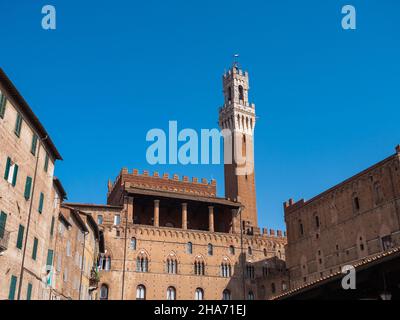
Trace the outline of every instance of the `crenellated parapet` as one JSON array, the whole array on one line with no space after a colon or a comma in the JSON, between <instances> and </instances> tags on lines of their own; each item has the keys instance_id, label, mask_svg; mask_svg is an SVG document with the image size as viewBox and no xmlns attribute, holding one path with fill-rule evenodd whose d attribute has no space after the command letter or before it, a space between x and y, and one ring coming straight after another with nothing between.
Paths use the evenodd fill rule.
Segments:
<instances>
[{"instance_id":1,"label":"crenellated parapet","mask_svg":"<svg viewBox=\"0 0 400 320\"><path fill-rule=\"evenodd\" d=\"M113 183L109 182L108 193L108 203L113 202L114 199L118 199L117 194L118 196L128 183L130 187L144 189L170 192L210 197L216 197L216 180L210 180L203 178L192 177L191 179L187 176L180 176L177 174L171 174L165 173L161 175L157 172L150 173L146 169L141 172L137 169L133 169L130 173L127 168L123 168L118 176Z\"/></svg>"}]
</instances>

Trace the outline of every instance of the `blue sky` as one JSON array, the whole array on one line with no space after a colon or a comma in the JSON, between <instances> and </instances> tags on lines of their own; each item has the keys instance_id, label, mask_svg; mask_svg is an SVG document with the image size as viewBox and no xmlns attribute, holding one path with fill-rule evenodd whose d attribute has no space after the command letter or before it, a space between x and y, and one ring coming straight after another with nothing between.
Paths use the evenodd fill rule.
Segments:
<instances>
[{"instance_id":1,"label":"blue sky","mask_svg":"<svg viewBox=\"0 0 400 320\"><path fill-rule=\"evenodd\" d=\"M105 203L107 180L115 178L122 167L143 169L217 179L219 195L223 195L223 167L218 165L150 166L145 157L149 143L145 141L147 130L154 128L167 128L169 120L178 120L178 128L212 128L217 126L218 108L223 103L221 79L224 70L230 66L233 53L239 52L241 65L250 72L251 90L250 95L259 117L255 133L256 178L260 226L284 229L282 203L289 198L309 198L393 153L395 145L400 143L399 124L400 86L400 37L399 0L341 1L337 0L231 1L127 1L79 1L75 0L19 1L2 0L0 4L0 65L14 82L48 130L64 158L57 166L56 175L62 179L71 201ZM47 32L41 28L41 7L46 4L54 4L57 10L57 30ZM341 28L341 7L346 4L355 5L357 12L357 31L346 31Z\"/></svg>"}]
</instances>

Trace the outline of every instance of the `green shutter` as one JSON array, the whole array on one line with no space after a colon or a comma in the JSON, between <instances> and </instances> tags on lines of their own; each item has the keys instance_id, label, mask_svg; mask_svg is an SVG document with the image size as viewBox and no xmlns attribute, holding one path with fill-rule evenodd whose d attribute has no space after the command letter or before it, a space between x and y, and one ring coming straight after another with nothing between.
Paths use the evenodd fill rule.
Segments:
<instances>
[{"instance_id":1,"label":"green shutter","mask_svg":"<svg viewBox=\"0 0 400 320\"><path fill-rule=\"evenodd\" d=\"M34 242L33 246L32 257L33 260L36 260L37 254L38 243L38 239L36 238L34 238Z\"/></svg>"},{"instance_id":2,"label":"green shutter","mask_svg":"<svg viewBox=\"0 0 400 320\"><path fill-rule=\"evenodd\" d=\"M46 265L48 266L52 266L53 262L53 250L50 250L49 248L47 257L47 261Z\"/></svg>"},{"instance_id":3,"label":"green shutter","mask_svg":"<svg viewBox=\"0 0 400 320\"><path fill-rule=\"evenodd\" d=\"M51 236L53 236L54 232L55 219L53 215L51 222L50 235Z\"/></svg>"},{"instance_id":4,"label":"green shutter","mask_svg":"<svg viewBox=\"0 0 400 320\"><path fill-rule=\"evenodd\" d=\"M26 179L25 189L24 194L25 199L28 200L29 200L31 192L32 180L32 178L28 176Z\"/></svg>"},{"instance_id":5,"label":"green shutter","mask_svg":"<svg viewBox=\"0 0 400 320\"><path fill-rule=\"evenodd\" d=\"M39 204L38 210L40 214L41 214L43 210L44 194L42 193L40 193Z\"/></svg>"},{"instance_id":6,"label":"green shutter","mask_svg":"<svg viewBox=\"0 0 400 320\"><path fill-rule=\"evenodd\" d=\"M17 137L20 137L21 130L22 124L22 118L20 114L18 112L15 126L15 130L14 131Z\"/></svg>"},{"instance_id":7,"label":"green shutter","mask_svg":"<svg viewBox=\"0 0 400 320\"><path fill-rule=\"evenodd\" d=\"M46 152L44 167L44 171L46 172L48 171L49 157L47 153Z\"/></svg>"},{"instance_id":8,"label":"green shutter","mask_svg":"<svg viewBox=\"0 0 400 320\"><path fill-rule=\"evenodd\" d=\"M2 239L4 235L5 227L6 227L7 215L6 213L2 211L0 215L0 239Z\"/></svg>"},{"instance_id":9,"label":"green shutter","mask_svg":"<svg viewBox=\"0 0 400 320\"><path fill-rule=\"evenodd\" d=\"M33 134L31 148L31 152L34 156L36 153L37 146L38 136L35 134Z\"/></svg>"},{"instance_id":10,"label":"green shutter","mask_svg":"<svg viewBox=\"0 0 400 320\"><path fill-rule=\"evenodd\" d=\"M8 299L10 300L14 300L15 299L15 295L17 282L17 277L13 275L14 276L11 276L10 286Z\"/></svg>"},{"instance_id":11,"label":"green shutter","mask_svg":"<svg viewBox=\"0 0 400 320\"><path fill-rule=\"evenodd\" d=\"M27 290L27 300L31 300L32 290L32 284L30 283L28 283Z\"/></svg>"},{"instance_id":12,"label":"green shutter","mask_svg":"<svg viewBox=\"0 0 400 320\"><path fill-rule=\"evenodd\" d=\"M11 162L11 158L7 157L7 159L4 178L6 180L8 180L9 172L10 172Z\"/></svg>"},{"instance_id":13,"label":"green shutter","mask_svg":"<svg viewBox=\"0 0 400 320\"><path fill-rule=\"evenodd\" d=\"M0 92L0 118L4 118L6 106L6 101L7 101L5 96L4 94Z\"/></svg>"},{"instance_id":14,"label":"green shutter","mask_svg":"<svg viewBox=\"0 0 400 320\"><path fill-rule=\"evenodd\" d=\"M19 249L22 249L23 244L24 230L25 229L24 226L20 225L19 226L18 235L16 247Z\"/></svg>"},{"instance_id":15,"label":"green shutter","mask_svg":"<svg viewBox=\"0 0 400 320\"><path fill-rule=\"evenodd\" d=\"M12 186L16 187L15 186L17 181L18 169L19 169L18 165L14 164L14 170L12 182Z\"/></svg>"}]
</instances>

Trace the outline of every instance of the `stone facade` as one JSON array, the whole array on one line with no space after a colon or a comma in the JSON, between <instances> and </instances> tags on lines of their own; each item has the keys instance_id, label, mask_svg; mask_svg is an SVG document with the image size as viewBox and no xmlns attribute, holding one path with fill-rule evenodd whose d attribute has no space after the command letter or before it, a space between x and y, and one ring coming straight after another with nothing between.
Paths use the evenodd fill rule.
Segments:
<instances>
[{"instance_id":1,"label":"stone facade","mask_svg":"<svg viewBox=\"0 0 400 320\"><path fill-rule=\"evenodd\" d=\"M297 202L290 200L284 204L285 218L287 227L288 241L286 249L286 261L290 276L292 289L341 271L342 266L355 263L361 259L400 245L400 147L397 147L395 154L343 182L308 201L301 200Z\"/></svg>"}]
</instances>

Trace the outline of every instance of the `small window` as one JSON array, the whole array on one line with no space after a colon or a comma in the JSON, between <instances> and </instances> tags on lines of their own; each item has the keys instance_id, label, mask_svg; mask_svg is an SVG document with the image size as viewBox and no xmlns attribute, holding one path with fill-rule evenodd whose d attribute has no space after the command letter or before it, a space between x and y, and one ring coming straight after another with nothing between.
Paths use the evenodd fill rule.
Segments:
<instances>
[{"instance_id":1,"label":"small window","mask_svg":"<svg viewBox=\"0 0 400 320\"><path fill-rule=\"evenodd\" d=\"M356 195L353 199L353 204L355 212L356 211L360 210L360 202L358 197Z\"/></svg>"},{"instance_id":2,"label":"small window","mask_svg":"<svg viewBox=\"0 0 400 320\"><path fill-rule=\"evenodd\" d=\"M230 290L226 289L223 291L222 300L231 300L231 294Z\"/></svg>"},{"instance_id":3,"label":"small window","mask_svg":"<svg viewBox=\"0 0 400 320\"><path fill-rule=\"evenodd\" d=\"M46 152L44 166L44 171L47 172L48 170L49 161L49 157L47 153Z\"/></svg>"},{"instance_id":4,"label":"small window","mask_svg":"<svg viewBox=\"0 0 400 320\"><path fill-rule=\"evenodd\" d=\"M167 292L167 300L176 300L176 289L173 287L168 287Z\"/></svg>"},{"instance_id":5,"label":"small window","mask_svg":"<svg viewBox=\"0 0 400 320\"><path fill-rule=\"evenodd\" d=\"M239 86L239 99L240 101L244 101L244 91L242 86Z\"/></svg>"},{"instance_id":6,"label":"small window","mask_svg":"<svg viewBox=\"0 0 400 320\"><path fill-rule=\"evenodd\" d=\"M186 246L186 251L188 254L192 254L193 252L193 246L191 242L188 242Z\"/></svg>"},{"instance_id":7,"label":"small window","mask_svg":"<svg viewBox=\"0 0 400 320\"><path fill-rule=\"evenodd\" d=\"M26 179L24 194L24 198L27 200L29 200L30 199L32 183L32 178L28 176Z\"/></svg>"},{"instance_id":8,"label":"small window","mask_svg":"<svg viewBox=\"0 0 400 320\"><path fill-rule=\"evenodd\" d=\"M39 199L38 213L39 211L40 215L43 211L44 201L44 195L41 191Z\"/></svg>"},{"instance_id":9,"label":"small window","mask_svg":"<svg viewBox=\"0 0 400 320\"><path fill-rule=\"evenodd\" d=\"M248 294L248 300L254 300L254 293L251 291L249 291Z\"/></svg>"},{"instance_id":10,"label":"small window","mask_svg":"<svg viewBox=\"0 0 400 320\"><path fill-rule=\"evenodd\" d=\"M35 134L34 133L32 137L31 148L31 153L34 155L36 155L37 145L38 140L38 136Z\"/></svg>"},{"instance_id":11,"label":"small window","mask_svg":"<svg viewBox=\"0 0 400 320\"><path fill-rule=\"evenodd\" d=\"M32 252L32 259L35 260L36 260L37 256L38 242L38 240L35 236L34 240Z\"/></svg>"},{"instance_id":12,"label":"small window","mask_svg":"<svg viewBox=\"0 0 400 320\"><path fill-rule=\"evenodd\" d=\"M177 266L178 264L176 259L174 258L168 258L166 262L166 270L168 274L177 274Z\"/></svg>"},{"instance_id":13,"label":"small window","mask_svg":"<svg viewBox=\"0 0 400 320\"><path fill-rule=\"evenodd\" d=\"M0 118L2 118L3 119L5 114L6 106L6 101L7 101L5 96L0 90Z\"/></svg>"},{"instance_id":14,"label":"small window","mask_svg":"<svg viewBox=\"0 0 400 320\"><path fill-rule=\"evenodd\" d=\"M103 216L102 215L98 215L97 217L97 221L98 225L102 225L103 223Z\"/></svg>"},{"instance_id":15,"label":"small window","mask_svg":"<svg viewBox=\"0 0 400 320\"><path fill-rule=\"evenodd\" d=\"M15 125L15 129L14 132L17 137L20 137L21 130L22 124L22 117L18 112Z\"/></svg>"},{"instance_id":16,"label":"small window","mask_svg":"<svg viewBox=\"0 0 400 320\"><path fill-rule=\"evenodd\" d=\"M247 252L248 250L248 255L252 255L253 254L252 249L249 245Z\"/></svg>"},{"instance_id":17,"label":"small window","mask_svg":"<svg viewBox=\"0 0 400 320\"><path fill-rule=\"evenodd\" d=\"M22 249L23 243L24 233L25 227L21 225L19 225L17 240L17 242L16 246L18 249Z\"/></svg>"},{"instance_id":18,"label":"small window","mask_svg":"<svg viewBox=\"0 0 400 320\"><path fill-rule=\"evenodd\" d=\"M197 275L204 276L205 274L205 266L204 262L200 260L196 260L194 264L194 274Z\"/></svg>"},{"instance_id":19,"label":"small window","mask_svg":"<svg viewBox=\"0 0 400 320\"><path fill-rule=\"evenodd\" d=\"M142 254L138 256L136 260L136 270L137 272L141 272L145 273L148 272L148 257Z\"/></svg>"},{"instance_id":20,"label":"small window","mask_svg":"<svg viewBox=\"0 0 400 320\"><path fill-rule=\"evenodd\" d=\"M204 293L203 289L199 288L197 288L195 292L195 300L203 300L204 298Z\"/></svg>"},{"instance_id":21,"label":"small window","mask_svg":"<svg viewBox=\"0 0 400 320\"><path fill-rule=\"evenodd\" d=\"M264 247L263 252L264 256L267 257L268 255L267 249L265 248Z\"/></svg>"},{"instance_id":22,"label":"small window","mask_svg":"<svg viewBox=\"0 0 400 320\"><path fill-rule=\"evenodd\" d=\"M320 220L318 215L316 215L315 218L315 222L316 228L319 228L320 226Z\"/></svg>"},{"instance_id":23,"label":"small window","mask_svg":"<svg viewBox=\"0 0 400 320\"><path fill-rule=\"evenodd\" d=\"M108 292L109 290L107 285L103 284L101 287L100 292L100 300L108 300Z\"/></svg>"},{"instance_id":24,"label":"small window","mask_svg":"<svg viewBox=\"0 0 400 320\"><path fill-rule=\"evenodd\" d=\"M136 239L135 237L132 237L130 243L130 247L132 250L136 250L136 242L137 244Z\"/></svg>"},{"instance_id":25,"label":"small window","mask_svg":"<svg viewBox=\"0 0 400 320\"><path fill-rule=\"evenodd\" d=\"M213 245L212 244L208 244L208 255L211 256L213 255Z\"/></svg>"},{"instance_id":26,"label":"small window","mask_svg":"<svg viewBox=\"0 0 400 320\"><path fill-rule=\"evenodd\" d=\"M146 289L144 285L139 285L137 286L136 295L136 300L145 300L146 298Z\"/></svg>"},{"instance_id":27,"label":"small window","mask_svg":"<svg viewBox=\"0 0 400 320\"><path fill-rule=\"evenodd\" d=\"M276 292L276 288L275 283L271 283L271 291L274 295Z\"/></svg>"},{"instance_id":28,"label":"small window","mask_svg":"<svg viewBox=\"0 0 400 320\"><path fill-rule=\"evenodd\" d=\"M299 220L299 227L300 235L303 236L304 234L304 229L303 225L302 220Z\"/></svg>"},{"instance_id":29,"label":"small window","mask_svg":"<svg viewBox=\"0 0 400 320\"><path fill-rule=\"evenodd\" d=\"M120 215L118 214L117 213L114 217L114 225L120 225Z\"/></svg>"},{"instance_id":30,"label":"small window","mask_svg":"<svg viewBox=\"0 0 400 320\"><path fill-rule=\"evenodd\" d=\"M384 251L385 251L390 249L394 247L391 235L386 236L382 237L381 242L382 240L382 247Z\"/></svg>"},{"instance_id":31,"label":"small window","mask_svg":"<svg viewBox=\"0 0 400 320\"><path fill-rule=\"evenodd\" d=\"M235 249L233 245L229 246L229 253L232 255L236 254L235 253Z\"/></svg>"}]
</instances>

